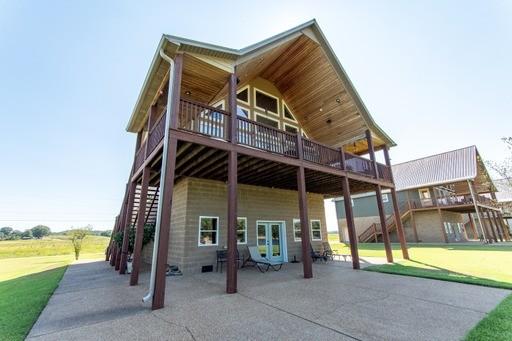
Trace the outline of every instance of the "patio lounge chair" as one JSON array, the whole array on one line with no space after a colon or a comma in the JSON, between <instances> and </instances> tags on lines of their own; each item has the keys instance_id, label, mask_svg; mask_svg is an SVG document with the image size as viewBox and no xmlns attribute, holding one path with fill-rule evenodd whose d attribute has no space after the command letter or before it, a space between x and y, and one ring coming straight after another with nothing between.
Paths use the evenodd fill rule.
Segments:
<instances>
[{"instance_id":1,"label":"patio lounge chair","mask_svg":"<svg viewBox=\"0 0 512 341\"><path fill-rule=\"evenodd\" d=\"M323 245L324 255L325 256L332 260L334 260L334 257L338 257L341 260L342 257L346 262L347 257L351 255L347 254L342 254L340 253L336 250L333 251L331 248L329 243L327 242L323 242L322 245Z\"/></svg>"},{"instance_id":2,"label":"patio lounge chair","mask_svg":"<svg viewBox=\"0 0 512 341\"><path fill-rule=\"evenodd\" d=\"M259 251L257 246L248 246L249 254L249 258L244 262L244 266L247 263L251 263L258 268L259 272L267 272L271 267L275 271L279 271L284 263L281 262L277 262L269 260L266 258L262 257Z\"/></svg>"},{"instance_id":3,"label":"patio lounge chair","mask_svg":"<svg viewBox=\"0 0 512 341\"><path fill-rule=\"evenodd\" d=\"M313 262L316 262L316 260L321 259L327 262L328 258L328 257L318 251L315 251L310 243L310 252Z\"/></svg>"}]
</instances>

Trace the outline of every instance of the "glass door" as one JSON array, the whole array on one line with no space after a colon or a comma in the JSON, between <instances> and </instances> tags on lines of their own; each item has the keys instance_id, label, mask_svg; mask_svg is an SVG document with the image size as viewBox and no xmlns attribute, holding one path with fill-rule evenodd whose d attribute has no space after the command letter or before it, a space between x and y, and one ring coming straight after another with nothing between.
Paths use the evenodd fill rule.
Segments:
<instances>
[{"instance_id":1,"label":"glass door","mask_svg":"<svg viewBox=\"0 0 512 341\"><path fill-rule=\"evenodd\" d=\"M280 222L257 222L257 243L258 249L261 255L266 258L270 260L277 261L284 261L283 252L282 228L283 224Z\"/></svg>"}]
</instances>

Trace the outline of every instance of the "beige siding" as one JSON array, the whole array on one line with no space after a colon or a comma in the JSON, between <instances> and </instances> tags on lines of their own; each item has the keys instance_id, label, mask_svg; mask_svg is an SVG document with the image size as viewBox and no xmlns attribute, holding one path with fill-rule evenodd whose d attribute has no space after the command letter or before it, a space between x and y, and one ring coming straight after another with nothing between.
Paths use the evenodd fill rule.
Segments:
<instances>
[{"instance_id":1,"label":"beige siding","mask_svg":"<svg viewBox=\"0 0 512 341\"><path fill-rule=\"evenodd\" d=\"M199 272L204 265L215 265L216 257L215 250L224 248L227 244L227 187L225 183L216 181L192 178L188 178L179 182L175 189L173 200L171 239L169 249L169 264L176 264L186 273ZM248 229L247 233L248 245L256 245L256 220L284 221L286 230L286 240L288 255L290 262L295 255L299 261L301 257L301 243L293 241L293 218L299 218L298 205L298 195L296 191L283 190L244 185L239 185L238 196L238 216L247 218ZM218 246L198 246L199 216L214 216L219 217L219 239ZM322 240L327 242L327 235L323 199L322 195L308 194L308 208L310 221L316 219L321 220L322 234ZM150 254L152 247L148 246L144 249L145 261L150 261ZM239 245L240 254L247 254L247 245ZM314 249L321 249L321 241L312 242Z\"/></svg>"}]
</instances>

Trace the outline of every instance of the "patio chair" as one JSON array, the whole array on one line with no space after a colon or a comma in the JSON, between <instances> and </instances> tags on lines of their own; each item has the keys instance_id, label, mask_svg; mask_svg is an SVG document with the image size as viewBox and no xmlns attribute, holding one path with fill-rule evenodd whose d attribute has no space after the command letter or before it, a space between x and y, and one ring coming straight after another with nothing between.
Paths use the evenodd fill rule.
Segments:
<instances>
[{"instance_id":1,"label":"patio chair","mask_svg":"<svg viewBox=\"0 0 512 341\"><path fill-rule=\"evenodd\" d=\"M251 263L258 268L259 272L267 272L271 267L275 271L279 271L284 263L282 262L278 262L269 260L266 258L262 257L259 251L257 246L248 246L249 254L249 258L244 261L244 265L247 263Z\"/></svg>"},{"instance_id":2,"label":"patio chair","mask_svg":"<svg viewBox=\"0 0 512 341\"><path fill-rule=\"evenodd\" d=\"M338 257L338 258L340 261L342 257L346 262L347 257L351 256L348 254L342 254L340 253L336 250L333 251L330 246L329 242L324 242L322 243L324 251L324 256L328 257L328 259L333 260L334 260L334 257Z\"/></svg>"},{"instance_id":3,"label":"patio chair","mask_svg":"<svg viewBox=\"0 0 512 341\"><path fill-rule=\"evenodd\" d=\"M220 272L222 273L223 264L227 262L227 249L222 249L224 250L217 250L216 253L217 260L216 261L216 272L219 272L219 263L220 265ZM242 261L237 248L236 253L237 268L240 264L241 260Z\"/></svg>"},{"instance_id":4,"label":"patio chair","mask_svg":"<svg viewBox=\"0 0 512 341\"><path fill-rule=\"evenodd\" d=\"M313 262L316 262L316 260L321 259L327 262L328 259L327 256L326 256L318 251L315 251L310 243L310 254L312 258Z\"/></svg>"}]
</instances>

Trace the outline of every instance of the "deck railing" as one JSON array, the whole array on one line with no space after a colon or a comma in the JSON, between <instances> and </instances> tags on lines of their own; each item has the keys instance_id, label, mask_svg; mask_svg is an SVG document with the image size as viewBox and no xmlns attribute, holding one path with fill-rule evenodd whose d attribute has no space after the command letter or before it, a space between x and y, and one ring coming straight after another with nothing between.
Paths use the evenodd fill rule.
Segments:
<instances>
[{"instance_id":1,"label":"deck railing","mask_svg":"<svg viewBox=\"0 0 512 341\"><path fill-rule=\"evenodd\" d=\"M181 99L180 104L178 127L180 129L187 130L217 138L228 140L228 127L230 114L223 110L213 107L207 106L197 102Z\"/></svg>"},{"instance_id":2,"label":"deck railing","mask_svg":"<svg viewBox=\"0 0 512 341\"><path fill-rule=\"evenodd\" d=\"M307 161L313 162L318 164L335 168L342 169L341 154L340 150L313 141L305 138L302 139L303 147L303 159Z\"/></svg>"},{"instance_id":3,"label":"deck railing","mask_svg":"<svg viewBox=\"0 0 512 341\"><path fill-rule=\"evenodd\" d=\"M362 174L371 177L375 175L372 165L372 161L357 155L352 154L348 153L345 153L345 160L346 170Z\"/></svg>"},{"instance_id":4,"label":"deck railing","mask_svg":"<svg viewBox=\"0 0 512 341\"><path fill-rule=\"evenodd\" d=\"M134 169L136 170L140 168L144 162L146 155L145 151L146 149L146 142L148 141L144 141L141 145L136 153L134 163Z\"/></svg>"},{"instance_id":5,"label":"deck railing","mask_svg":"<svg viewBox=\"0 0 512 341\"><path fill-rule=\"evenodd\" d=\"M298 138L297 134L289 132L239 116L236 120L237 128L237 143L242 145L293 158L299 158ZM227 111L190 100L180 99L178 118L178 129L189 131L228 141L230 128L231 114ZM302 158L307 161L321 165L339 169L343 169L341 151L306 138L302 138ZM373 161L360 156L345 152L345 170L374 178ZM160 119L150 133L149 139L148 154L154 150L163 137L165 128L165 114ZM380 178L391 181L391 171L386 165L377 164Z\"/></svg>"},{"instance_id":6,"label":"deck railing","mask_svg":"<svg viewBox=\"0 0 512 341\"><path fill-rule=\"evenodd\" d=\"M237 117L238 143L255 148L291 157L297 157L297 136L294 134L242 117Z\"/></svg>"}]
</instances>

